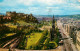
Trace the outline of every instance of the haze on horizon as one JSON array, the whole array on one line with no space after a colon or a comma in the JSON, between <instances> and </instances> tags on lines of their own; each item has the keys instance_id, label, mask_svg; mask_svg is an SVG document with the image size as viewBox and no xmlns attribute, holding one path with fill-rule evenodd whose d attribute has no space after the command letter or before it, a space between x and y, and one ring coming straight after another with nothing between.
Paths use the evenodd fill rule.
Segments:
<instances>
[{"instance_id":1,"label":"haze on horizon","mask_svg":"<svg viewBox=\"0 0 80 51\"><path fill-rule=\"evenodd\" d=\"M6 11L14 11L24 13L30 14L31 13L35 15L54 15L52 14L57 15L67 15L80 14L80 0L0 0L0 13L6 13Z\"/></svg>"}]
</instances>

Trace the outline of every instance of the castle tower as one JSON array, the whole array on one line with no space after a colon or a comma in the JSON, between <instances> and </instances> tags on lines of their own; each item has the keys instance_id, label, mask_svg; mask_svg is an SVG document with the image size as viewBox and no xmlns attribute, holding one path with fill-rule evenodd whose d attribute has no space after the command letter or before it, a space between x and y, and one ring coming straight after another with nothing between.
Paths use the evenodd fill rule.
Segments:
<instances>
[{"instance_id":1,"label":"castle tower","mask_svg":"<svg viewBox=\"0 0 80 51\"><path fill-rule=\"evenodd\" d=\"M6 16L11 16L11 12L6 12Z\"/></svg>"}]
</instances>

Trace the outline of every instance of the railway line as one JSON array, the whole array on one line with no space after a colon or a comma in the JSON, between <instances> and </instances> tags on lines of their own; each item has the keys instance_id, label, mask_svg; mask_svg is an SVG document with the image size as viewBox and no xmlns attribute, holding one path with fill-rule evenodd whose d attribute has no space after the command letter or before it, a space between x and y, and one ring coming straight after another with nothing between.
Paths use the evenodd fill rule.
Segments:
<instances>
[{"instance_id":1,"label":"railway line","mask_svg":"<svg viewBox=\"0 0 80 51\"><path fill-rule=\"evenodd\" d=\"M8 42L4 45L3 46L2 48L4 48L12 43L16 40L18 39L16 38L12 39L12 40Z\"/></svg>"},{"instance_id":2,"label":"railway line","mask_svg":"<svg viewBox=\"0 0 80 51\"><path fill-rule=\"evenodd\" d=\"M9 48L7 49L12 48L16 48L19 43L22 36L17 37L13 38L15 39L9 40L5 42L0 45L1 48Z\"/></svg>"}]
</instances>

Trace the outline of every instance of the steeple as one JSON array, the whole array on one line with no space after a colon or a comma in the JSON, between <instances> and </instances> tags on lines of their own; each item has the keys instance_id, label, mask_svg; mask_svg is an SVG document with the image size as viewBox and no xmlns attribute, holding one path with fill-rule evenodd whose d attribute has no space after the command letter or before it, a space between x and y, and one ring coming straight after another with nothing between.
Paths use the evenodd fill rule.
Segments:
<instances>
[{"instance_id":1,"label":"steeple","mask_svg":"<svg viewBox=\"0 0 80 51\"><path fill-rule=\"evenodd\" d=\"M53 21L52 19L53 23L52 21L53 25L55 23L54 14L53 16Z\"/></svg>"},{"instance_id":2,"label":"steeple","mask_svg":"<svg viewBox=\"0 0 80 51\"><path fill-rule=\"evenodd\" d=\"M55 23L54 14L53 16L52 25L52 29L50 29L51 35L50 34L51 38L50 40L52 41L55 35Z\"/></svg>"}]
</instances>

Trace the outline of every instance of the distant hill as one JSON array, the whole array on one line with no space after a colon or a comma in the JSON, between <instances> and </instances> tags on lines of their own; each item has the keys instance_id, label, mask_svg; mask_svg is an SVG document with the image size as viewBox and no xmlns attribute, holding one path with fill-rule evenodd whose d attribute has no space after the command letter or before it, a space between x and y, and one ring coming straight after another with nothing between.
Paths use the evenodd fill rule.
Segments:
<instances>
[{"instance_id":1,"label":"distant hill","mask_svg":"<svg viewBox=\"0 0 80 51\"><path fill-rule=\"evenodd\" d=\"M53 15L34 15L36 17L53 17ZM68 16L70 15L54 15L56 17L63 17Z\"/></svg>"},{"instance_id":2,"label":"distant hill","mask_svg":"<svg viewBox=\"0 0 80 51\"><path fill-rule=\"evenodd\" d=\"M0 13L0 15L6 15L4 13Z\"/></svg>"},{"instance_id":3,"label":"distant hill","mask_svg":"<svg viewBox=\"0 0 80 51\"><path fill-rule=\"evenodd\" d=\"M63 17L74 18L79 18L80 20L80 14L77 14L73 15L54 15L54 17ZM36 17L41 17L39 18L44 17L53 17L53 15L33 15Z\"/></svg>"},{"instance_id":4,"label":"distant hill","mask_svg":"<svg viewBox=\"0 0 80 51\"><path fill-rule=\"evenodd\" d=\"M80 19L80 14L75 14L77 15L71 15L59 16L62 17L73 18L75 18Z\"/></svg>"},{"instance_id":5,"label":"distant hill","mask_svg":"<svg viewBox=\"0 0 80 51\"><path fill-rule=\"evenodd\" d=\"M46 17L53 17L53 15L34 15L34 16L39 18Z\"/></svg>"}]
</instances>

